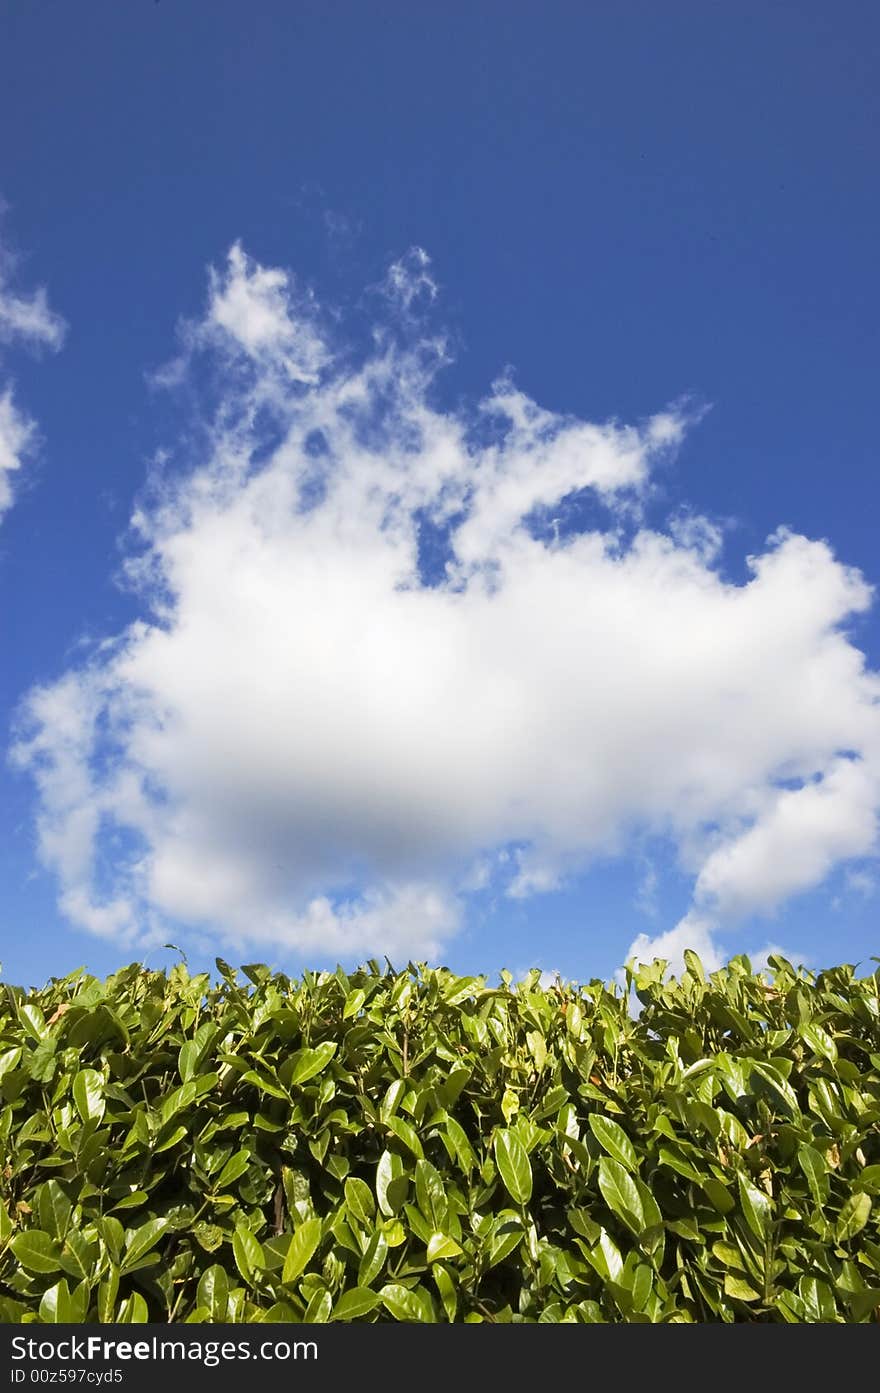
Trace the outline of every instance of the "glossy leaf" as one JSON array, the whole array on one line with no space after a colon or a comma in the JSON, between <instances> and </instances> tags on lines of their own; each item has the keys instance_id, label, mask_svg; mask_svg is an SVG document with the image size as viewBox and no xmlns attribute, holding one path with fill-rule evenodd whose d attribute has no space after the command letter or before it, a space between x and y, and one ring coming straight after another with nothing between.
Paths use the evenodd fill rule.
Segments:
<instances>
[{"instance_id":1,"label":"glossy leaf","mask_svg":"<svg viewBox=\"0 0 880 1393\"><path fill-rule=\"evenodd\" d=\"M27 1271L35 1273L50 1273L58 1271L60 1267L60 1246L52 1236L44 1231L29 1229L18 1234L12 1238L9 1245L16 1259Z\"/></svg>"},{"instance_id":2,"label":"glossy leaf","mask_svg":"<svg viewBox=\"0 0 880 1393\"><path fill-rule=\"evenodd\" d=\"M103 1077L95 1069L87 1068L78 1072L73 1082L72 1093L75 1104L83 1121L99 1120L103 1117L105 1106Z\"/></svg>"},{"instance_id":3,"label":"glossy leaf","mask_svg":"<svg viewBox=\"0 0 880 1393\"><path fill-rule=\"evenodd\" d=\"M870 1197L865 1192L856 1192L848 1197L841 1208L836 1228L836 1239L838 1243L846 1243L856 1236L864 1228L868 1221L872 1206Z\"/></svg>"},{"instance_id":4,"label":"glossy leaf","mask_svg":"<svg viewBox=\"0 0 880 1393\"><path fill-rule=\"evenodd\" d=\"M388 1251L388 1244L385 1236L382 1231L377 1229L373 1233L363 1254L358 1270L358 1286L370 1286L379 1275L384 1267Z\"/></svg>"},{"instance_id":5,"label":"glossy leaf","mask_svg":"<svg viewBox=\"0 0 880 1393\"><path fill-rule=\"evenodd\" d=\"M364 1287L359 1286L348 1290L339 1297L333 1307L330 1319L334 1321L349 1321L361 1319L373 1311L380 1302L380 1298L378 1294Z\"/></svg>"},{"instance_id":6,"label":"glossy leaf","mask_svg":"<svg viewBox=\"0 0 880 1393\"><path fill-rule=\"evenodd\" d=\"M526 1205L531 1198L533 1183L532 1171L528 1155L517 1133L510 1129L496 1132L494 1143L495 1160L504 1185L514 1202L520 1205Z\"/></svg>"},{"instance_id":7,"label":"glossy leaf","mask_svg":"<svg viewBox=\"0 0 880 1393\"><path fill-rule=\"evenodd\" d=\"M292 1235L284 1261L282 1280L285 1284L293 1283L308 1266L321 1240L322 1228L320 1219L312 1218L302 1223Z\"/></svg>"},{"instance_id":8,"label":"glossy leaf","mask_svg":"<svg viewBox=\"0 0 880 1393\"><path fill-rule=\"evenodd\" d=\"M129 1233L126 1238L126 1247L122 1270L127 1271L142 1257L159 1243L168 1228L168 1220L164 1218L156 1218L148 1221L136 1230Z\"/></svg>"},{"instance_id":9,"label":"glossy leaf","mask_svg":"<svg viewBox=\"0 0 880 1393\"><path fill-rule=\"evenodd\" d=\"M638 1158L635 1148L619 1123L610 1118L592 1112L588 1119L590 1128L600 1143L613 1159L631 1172L638 1169Z\"/></svg>"},{"instance_id":10,"label":"glossy leaf","mask_svg":"<svg viewBox=\"0 0 880 1393\"><path fill-rule=\"evenodd\" d=\"M382 1287L379 1296L391 1315L397 1320L407 1322L424 1322L424 1305L413 1292L400 1284L390 1283Z\"/></svg>"},{"instance_id":11,"label":"glossy leaf","mask_svg":"<svg viewBox=\"0 0 880 1393\"><path fill-rule=\"evenodd\" d=\"M243 1279L249 1284L253 1283L255 1277L265 1265L265 1255L261 1245L251 1230L242 1225L236 1228L232 1241L233 1254L237 1268Z\"/></svg>"},{"instance_id":12,"label":"glossy leaf","mask_svg":"<svg viewBox=\"0 0 880 1393\"><path fill-rule=\"evenodd\" d=\"M337 1043L328 1041L323 1043L316 1048L303 1050L291 1075L290 1082L299 1085L303 1084L322 1072L337 1051Z\"/></svg>"},{"instance_id":13,"label":"glossy leaf","mask_svg":"<svg viewBox=\"0 0 880 1393\"><path fill-rule=\"evenodd\" d=\"M632 1176L620 1163L609 1157L601 1157L599 1164L598 1184L603 1197L611 1210L638 1236L646 1227L645 1218L640 1195Z\"/></svg>"},{"instance_id":14,"label":"glossy leaf","mask_svg":"<svg viewBox=\"0 0 880 1393\"><path fill-rule=\"evenodd\" d=\"M738 1182L741 1206L748 1225L754 1235L762 1241L766 1239L772 1215L772 1202L765 1192L750 1183L740 1176Z\"/></svg>"},{"instance_id":15,"label":"glossy leaf","mask_svg":"<svg viewBox=\"0 0 880 1393\"><path fill-rule=\"evenodd\" d=\"M221 1265L215 1264L205 1270L199 1280L197 1292L197 1301L206 1313L205 1319L214 1323L226 1321L229 1291L229 1283L227 1273Z\"/></svg>"}]
</instances>

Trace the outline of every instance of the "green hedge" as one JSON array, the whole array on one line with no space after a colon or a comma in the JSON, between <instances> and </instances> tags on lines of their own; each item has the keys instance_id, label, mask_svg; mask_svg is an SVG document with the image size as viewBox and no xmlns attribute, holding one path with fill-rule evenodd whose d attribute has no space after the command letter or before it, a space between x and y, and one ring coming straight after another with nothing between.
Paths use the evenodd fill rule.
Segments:
<instances>
[{"instance_id":1,"label":"green hedge","mask_svg":"<svg viewBox=\"0 0 880 1393\"><path fill-rule=\"evenodd\" d=\"M131 965L103 982L80 972L31 992L0 986L0 1128L5 1156L0 1207L0 1321L656 1321L867 1321L880 1316L880 1013L877 978L844 966L813 976L776 957L761 975L742 956L707 978L694 954L680 980L664 979L662 963L627 974L643 1006L635 1016L622 990L604 984L541 986L537 972L517 986L411 965L401 974L378 966L291 978L254 964L243 969L247 982L218 958L219 982L177 966L166 974Z\"/></svg>"}]
</instances>

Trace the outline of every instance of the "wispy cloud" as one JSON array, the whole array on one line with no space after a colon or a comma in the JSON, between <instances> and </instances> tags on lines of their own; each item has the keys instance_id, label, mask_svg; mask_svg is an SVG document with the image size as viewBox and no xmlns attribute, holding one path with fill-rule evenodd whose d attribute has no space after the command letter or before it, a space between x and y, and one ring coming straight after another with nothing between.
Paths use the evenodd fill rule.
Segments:
<instances>
[{"instance_id":1,"label":"wispy cloud","mask_svg":"<svg viewBox=\"0 0 880 1393\"><path fill-rule=\"evenodd\" d=\"M45 289L40 287L29 294L19 293L14 287L16 264L10 251L0 244L0 345L8 345L18 341L33 351L45 348L60 349L65 333L65 322L49 308ZM21 467L37 440L36 422L16 403L12 381L0 379L0 520L13 501L13 476Z\"/></svg>"},{"instance_id":2,"label":"wispy cloud","mask_svg":"<svg viewBox=\"0 0 880 1393\"><path fill-rule=\"evenodd\" d=\"M713 925L777 905L873 845L880 792L880 683L846 633L847 621L870 605L870 587L823 543L782 530L752 559L748 585L723 579L713 523L693 516L660 529L635 522L656 461L674 451L690 423L685 409L665 408L641 424L594 423L544 410L506 376L472 410L440 408L436 378L447 357L443 336L420 324L436 293L427 258L420 251L396 263L370 350L361 359L288 273L256 264L237 245L211 278L205 315L182 331L182 352L165 380L197 383L206 356L221 387L203 455L173 457L134 516L129 579L142 593L142 619L25 703L14 757L38 782L41 857L59 876L63 909L77 925L134 939L171 920L233 940L343 956L371 951L434 955L462 920L464 887L492 881L510 896L542 893L586 867L593 856L626 855L652 834L668 838L694 885L694 908L667 948L695 933L711 959ZM568 536L537 525L577 490L589 490L605 506L606 527ZM427 569L422 546L429 530L443 558Z\"/></svg>"},{"instance_id":3,"label":"wispy cloud","mask_svg":"<svg viewBox=\"0 0 880 1393\"><path fill-rule=\"evenodd\" d=\"M855 893L865 900L872 899L876 894L880 885L877 875L874 871L864 868L855 868L847 871L845 879L847 888Z\"/></svg>"}]
</instances>

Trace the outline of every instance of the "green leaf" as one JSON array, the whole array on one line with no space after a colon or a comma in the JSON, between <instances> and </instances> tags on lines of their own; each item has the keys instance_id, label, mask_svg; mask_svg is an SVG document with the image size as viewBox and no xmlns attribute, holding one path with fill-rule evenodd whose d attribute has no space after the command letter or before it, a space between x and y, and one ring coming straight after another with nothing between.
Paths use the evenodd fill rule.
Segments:
<instances>
[{"instance_id":1,"label":"green leaf","mask_svg":"<svg viewBox=\"0 0 880 1393\"><path fill-rule=\"evenodd\" d=\"M47 1033L47 1027L43 1013L39 1006L34 1003L19 1003L17 1007L18 1018L29 1035L38 1041L43 1039Z\"/></svg>"},{"instance_id":2,"label":"green leaf","mask_svg":"<svg viewBox=\"0 0 880 1393\"><path fill-rule=\"evenodd\" d=\"M857 1192L850 1195L845 1201L840 1210L836 1227L836 1238L838 1243L847 1242L864 1228L868 1220L872 1206L870 1197L864 1192Z\"/></svg>"},{"instance_id":3,"label":"green leaf","mask_svg":"<svg viewBox=\"0 0 880 1393\"><path fill-rule=\"evenodd\" d=\"M221 1265L217 1264L205 1269L199 1281L197 1292L197 1303L207 1311L206 1319L213 1323L225 1322L227 1314L229 1291L227 1273Z\"/></svg>"},{"instance_id":4,"label":"green leaf","mask_svg":"<svg viewBox=\"0 0 880 1393\"><path fill-rule=\"evenodd\" d=\"M825 1158L823 1154L808 1144L804 1143L799 1146L797 1155L798 1163L807 1180L810 1191L816 1204L821 1207L828 1197L830 1187Z\"/></svg>"},{"instance_id":5,"label":"green leaf","mask_svg":"<svg viewBox=\"0 0 880 1393\"><path fill-rule=\"evenodd\" d=\"M147 1192L142 1190L137 1190L126 1195L113 1206L114 1210L125 1210L142 1206L148 1198Z\"/></svg>"},{"instance_id":6,"label":"green leaf","mask_svg":"<svg viewBox=\"0 0 880 1393\"><path fill-rule=\"evenodd\" d=\"M18 1234L10 1241L10 1247L18 1262L28 1271L36 1273L50 1273L59 1270L61 1265L59 1260L60 1250L59 1246L49 1233L31 1228Z\"/></svg>"},{"instance_id":7,"label":"green leaf","mask_svg":"<svg viewBox=\"0 0 880 1393\"><path fill-rule=\"evenodd\" d=\"M409 1322L424 1322L425 1318L424 1306L415 1293L402 1285L397 1283L389 1283L382 1287L379 1295L386 1308L395 1320Z\"/></svg>"},{"instance_id":8,"label":"green leaf","mask_svg":"<svg viewBox=\"0 0 880 1393\"><path fill-rule=\"evenodd\" d=\"M860 1188L866 1189L872 1192L880 1192L880 1164L873 1164L865 1167L857 1178L857 1183Z\"/></svg>"},{"instance_id":9,"label":"green leaf","mask_svg":"<svg viewBox=\"0 0 880 1393\"><path fill-rule=\"evenodd\" d=\"M880 1288L866 1288L851 1295L849 1299L850 1310L855 1320L859 1321L880 1308Z\"/></svg>"},{"instance_id":10,"label":"green leaf","mask_svg":"<svg viewBox=\"0 0 880 1393\"><path fill-rule=\"evenodd\" d=\"M376 1230L372 1235L364 1251L358 1271L358 1285L365 1287L370 1285L380 1273L385 1263L388 1251L388 1246L385 1236L380 1230Z\"/></svg>"},{"instance_id":11,"label":"green leaf","mask_svg":"<svg viewBox=\"0 0 880 1393\"><path fill-rule=\"evenodd\" d=\"M242 1176L248 1167L250 1159L250 1152L245 1148L236 1153L225 1163L213 1184L214 1192L221 1192L231 1185Z\"/></svg>"},{"instance_id":12,"label":"green leaf","mask_svg":"<svg viewBox=\"0 0 880 1393\"><path fill-rule=\"evenodd\" d=\"M418 1137L413 1127L400 1117L392 1114L385 1122L385 1126L400 1139L410 1152L418 1159L422 1159L424 1153Z\"/></svg>"},{"instance_id":13,"label":"green leaf","mask_svg":"<svg viewBox=\"0 0 880 1393\"><path fill-rule=\"evenodd\" d=\"M377 1166L376 1191L377 1199L381 1212L388 1217L397 1214L405 1201L408 1185L404 1170L404 1164L400 1156L387 1150L382 1153Z\"/></svg>"},{"instance_id":14,"label":"green leaf","mask_svg":"<svg viewBox=\"0 0 880 1393\"><path fill-rule=\"evenodd\" d=\"M202 1249L208 1252L216 1252L222 1245L225 1238L224 1230L215 1224L206 1223L202 1221L194 1226L191 1233Z\"/></svg>"},{"instance_id":15,"label":"green leaf","mask_svg":"<svg viewBox=\"0 0 880 1393\"><path fill-rule=\"evenodd\" d=\"M598 1242L592 1252L592 1258L597 1269L604 1278L613 1282L619 1281L623 1268L623 1260L620 1252L610 1235L602 1228Z\"/></svg>"},{"instance_id":16,"label":"green leaf","mask_svg":"<svg viewBox=\"0 0 880 1393\"><path fill-rule=\"evenodd\" d=\"M494 1151L496 1163L504 1185L514 1202L520 1205L527 1205L531 1197L533 1182L531 1166L529 1158L517 1132L509 1129L496 1131L494 1142Z\"/></svg>"},{"instance_id":17,"label":"green leaf","mask_svg":"<svg viewBox=\"0 0 880 1393\"><path fill-rule=\"evenodd\" d=\"M464 1130L458 1122L452 1117L447 1117L443 1125L461 1170L468 1179L477 1165L476 1156Z\"/></svg>"},{"instance_id":18,"label":"green leaf","mask_svg":"<svg viewBox=\"0 0 880 1393\"><path fill-rule=\"evenodd\" d=\"M679 1148L661 1147L658 1153L658 1158L661 1163L668 1166L679 1174L699 1185L703 1185L706 1178L688 1159Z\"/></svg>"},{"instance_id":19,"label":"green leaf","mask_svg":"<svg viewBox=\"0 0 880 1393\"><path fill-rule=\"evenodd\" d=\"M59 1260L64 1271L79 1281L90 1279L94 1272L100 1251L97 1243L90 1243L80 1231L71 1228L66 1237Z\"/></svg>"},{"instance_id":20,"label":"green leaf","mask_svg":"<svg viewBox=\"0 0 880 1393\"><path fill-rule=\"evenodd\" d=\"M373 1311L380 1301L378 1294L362 1286L358 1286L343 1293L337 1300L334 1306L330 1317L330 1321L346 1321L357 1320Z\"/></svg>"},{"instance_id":21,"label":"green leaf","mask_svg":"<svg viewBox=\"0 0 880 1393\"><path fill-rule=\"evenodd\" d=\"M122 1225L115 1217L107 1215L96 1220L96 1226L108 1253L114 1263L119 1263L123 1250L125 1233Z\"/></svg>"},{"instance_id":22,"label":"green leaf","mask_svg":"<svg viewBox=\"0 0 880 1393\"><path fill-rule=\"evenodd\" d=\"M194 1037L182 1045L178 1057L178 1067L181 1078L184 1083L194 1079L206 1055L218 1037L217 1026L210 1022L206 1022L196 1030Z\"/></svg>"},{"instance_id":23,"label":"green leaf","mask_svg":"<svg viewBox=\"0 0 880 1393\"><path fill-rule=\"evenodd\" d=\"M629 1171L635 1171L638 1166L638 1159L634 1146L621 1126L612 1119L592 1112L588 1119L591 1130L605 1150L618 1162Z\"/></svg>"},{"instance_id":24,"label":"green leaf","mask_svg":"<svg viewBox=\"0 0 880 1393\"><path fill-rule=\"evenodd\" d=\"M496 1230L491 1239L487 1266L491 1268L502 1262L521 1245L524 1237L524 1231L520 1223L500 1221L497 1225ZM428 1240L430 1244L431 1235Z\"/></svg>"},{"instance_id":25,"label":"green leaf","mask_svg":"<svg viewBox=\"0 0 880 1393\"><path fill-rule=\"evenodd\" d=\"M455 1323L458 1305L456 1285L446 1268L438 1263L434 1266L432 1274L440 1296L447 1319L451 1323Z\"/></svg>"},{"instance_id":26,"label":"green leaf","mask_svg":"<svg viewBox=\"0 0 880 1393\"><path fill-rule=\"evenodd\" d=\"M94 1119L99 1120L103 1117L105 1106L103 1076L93 1069L87 1068L78 1072L74 1080L72 1090L74 1101L84 1123Z\"/></svg>"},{"instance_id":27,"label":"green leaf","mask_svg":"<svg viewBox=\"0 0 880 1393\"><path fill-rule=\"evenodd\" d=\"M137 1230L129 1231L126 1237L126 1248L124 1261L121 1268L123 1272L130 1270L137 1261L158 1244L170 1225L166 1218L156 1218L148 1221L141 1226Z\"/></svg>"},{"instance_id":28,"label":"green leaf","mask_svg":"<svg viewBox=\"0 0 880 1393\"><path fill-rule=\"evenodd\" d=\"M189 1081L169 1093L163 1101L160 1111L160 1120L163 1125L170 1121L176 1114L182 1110L190 1108L195 1099L197 1091L194 1081Z\"/></svg>"},{"instance_id":29,"label":"green leaf","mask_svg":"<svg viewBox=\"0 0 880 1393\"><path fill-rule=\"evenodd\" d=\"M106 1278L100 1283L98 1293L98 1318L101 1323L106 1324L113 1323L116 1317L116 1307L119 1285L119 1269L115 1264L111 1264Z\"/></svg>"},{"instance_id":30,"label":"green leaf","mask_svg":"<svg viewBox=\"0 0 880 1393\"><path fill-rule=\"evenodd\" d=\"M233 1254L238 1270L245 1282L252 1286L256 1272L265 1267L265 1255L261 1245L251 1230L242 1224L236 1228L232 1241Z\"/></svg>"},{"instance_id":31,"label":"green leaf","mask_svg":"<svg viewBox=\"0 0 880 1393\"><path fill-rule=\"evenodd\" d=\"M304 1323L326 1323L330 1319L332 1307L332 1297L330 1292L325 1289L317 1289L311 1299L305 1312L303 1319Z\"/></svg>"},{"instance_id":32,"label":"green leaf","mask_svg":"<svg viewBox=\"0 0 880 1393\"><path fill-rule=\"evenodd\" d=\"M726 1273L724 1279L724 1291L727 1295L746 1302L759 1301L761 1294L750 1283L744 1274L739 1275L732 1273Z\"/></svg>"},{"instance_id":33,"label":"green leaf","mask_svg":"<svg viewBox=\"0 0 880 1393\"><path fill-rule=\"evenodd\" d=\"M799 1035L814 1053L826 1059L833 1064L837 1062L838 1052L833 1039L817 1022L803 1023L799 1028Z\"/></svg>"},{"instance_id":34,"label":"green leaf","mask_svg":"<svg viewBox=\"0 0 880 1393\"><path fill-rule=\"evenodd\" d=\"M159 1154L172 1148L189 1135L187 1127L181 1124L176 1127L166 1136L160 1141L158 1141L153 1149L154 1154Z\"/></svg>"},{"instance_id":35,"label":"green leaf","mask_svg":"<svg viewBox=\"0 0 880 1393\"><path fill-rule=\"evenodd\" d=\"M724 1183L712 1177L706 1177L700 1180L701 1187L712 1205L719 1213L727 1215L735 1207L735 1202Z\"/></svg>"},{"instance_id":36,"label":"green leaf","mask_svg":"<svg viewBox=\"0 0 880 1393\"><path fill-rule=\"evenodd\" d=\"M406 1082L398 1077L388 1087L379 1108L379 1118L386 1125L389 1118L395 1114L406 1091Z\"/></svg>"},{"instance_id":37,"label":"green leaf","mask_svg":"<svg viewBox=\"0 0 880 1393\"><path fill-rule=\"evenodd\" d=\"M41 1041L33 1050L26 1062L27 1070L31 1078L36 1082L47 1083L51 1081L54 1075L57 1062L56 1058L57 1040L50 1036Z\"/></svg>"},{"instance_id":38,"label":"green leaf","mask_svg":"<svg viewBox=\"0 0 880 1393\"><path fill-rule=\"evenodd\" d=\"M241 1075L241 1082L252 1084L262 1092L283 1101L290 1102L290 1096L277 1079L269 1076L264 1071L248 1070Z\"/></svg>"},{"instance_id":39,"label":"green leaf","mask_svg":"<svg viewBox=\"0 0 880 1393\"><path fill-rule=\"evenodd\" d=\"M448 1210L448 1202L442 1179L435 1167L425 1160L421 1160L416 1163L415 1174L415 1186L417 1202L421 1213L432 1227L437 1230L445 1228Z\"/></svg>"},{"instance_id":40,"label":"green leaf","mask_svg":"<svg viewBox=\"0 0 880 1393\"><path fill-rule=\"evenodd\" d=\"M740 1200L744 1216L749 1227L754 1235L762 1241L766 1239L768 1227L771 1221L773 1208L772 1202L767 1194L747 1181L740 1175L738 1181Z\"/></svg>"},{"instance_id":41,"label":"green leaf","mask_svg":"<svg viewBox=\"0 0 880 1393\"><path fill-rule=\"evenodd\" d=\"M609 1157L600 1157L598 1183L603 1197L611 1210L638 1236L646 1227L641 1197L632 1177L622 1164Z\"/></svg>"},{"instance_id":42,"label":"green leaf","mask_svg":"<svg viewBox=\"0 0 880 1393\"><path fill-rule=\"evenodd\" d=\"M291 1075L290 1084L302 1084L323 1071L326 1066L336 1053L338 1047L336 1042L325 1041L314 1049L305 1049L301 1051Z\"/></svg>"},{"instance_id":43,"label":"green leaf","mask_svg":"<svg viewBox=\"0 0 880 1393\"><path fill-rule=\"evenodd\" d=\"M791 1115L797 1116L800 1111L796 1093L774 1064L754 1058L751 1062L751 1074L753 1078L760 1078L777 1103L782 1105L783 1109Z\"/></svg>"},{"instance_id":44,"label":"green leaf","mask_svg":"<svg viewBox=\"0 0 880 1393\"><path fill-rule=\"evenodd\" d=\"M366 999L366 992L361 989L356 989L349 994L346 1000L342 1016L342 1020L347 1020L352 1017L357 1015L363 1006Z\"/></svg>"},{"instance_id":45,"label":"green leaf","mask_svg":"<svg viewBox=\"0 0 880 1393\"><path fill-rule=\"evenodd\" d=\"M364 1224L370 1224L375 1213L375 1202L372 1192L367 1184L362 1180L356 1177L350 1177L345 1181L344 1190L346 1204L351 1213Z\"/></svg>"},{"instance_id":46,"label":"green leaf","mask_svg":"<svg viewBox=\"0 0 880 1393\"><path fill-rule=\"evenodd\" d=\"M134 1292L122 1303L116 1320L121 1323L147 1324L149 1320L149 1314L147 1304L143 1296L138 1292Z\"/></svg>"},{"instance_id":47,"label":"green leaf","mask_svg":"<svg viewBox=\"0 0 880 1393\"><path fill-rule=\"evenodd\" d=\"M72 1209L71 1201L59 1183L54 1178L42 1183L37 1192L37 1211L42 1229L58 1239L63 1239L69 1225Z\"/></svg>"},{"instance_id":48,"label":"green leaf","mask_svg":"<svg viewBox=\"0 0 880 1393\"><path fill-rule=\"evenodd\" d=\"M705 986L706 982L705 973L700 959L696 953L690 949L685 949L683 955L684 961L687 969L695 979Z\"/></svg>"},{"instance_id":49,"label":"green leaf","mask_svg":"<svg viewBox=\"0 0 880 1393\"><path fill-rule=\"evenodd\" d=\"M813 1276L805 1275L799 1280L798 1291L804 1306L806 1319L812 1322L834 1322L837 1317L837 1310L833 1294L827 1284Z\"/></svg>"},{"instance_id":50,"label":"green leaf","mask_svg":"<svg viewBox=\"0 0 880 1393\"><path fill-rule=\"evenodd\" d=\"M321 1240L322 1232L321 1219L311 1218L304 1221L292 1235L283 1266L282 1281L286 1284L293 1283L307 1267Z\"/></svg>"},{"instance_id":51,"label":"green leaf","mask_svg":"<svg viewBox=\"0 0 880 1393\"><path fill-rule=\"evenodd\" d=\"M73 1306L66 1278L62 1279L44 1293L40 1301L39 1312L41 1321L48 1323L70 1323L74 1320L73 1311Z\"/></svg>"},{"instance_id":52,"label":"green leaf","mask_svg":"<svg viewBox=\"0 0 880 1393\"><path fill-rule=\"evenodd\" d=\"M462 1251L460 1244L450 1236L437 1232L431 1236L427 1246L427 1261L431 1263L441 1260L446 1260L460 1255Z\"/></svg>"},{"instance_id":53,"label":"green leaf","mask_svg":"<svg viewBox=\"0 0 880 1393\"><path fill-rule=\"evenodd\" d=\"M438 1090L441 1104L447 1111L451 1112L464 1088L472 1076L472 1070L466 1066L461 1065L452 1069L445 1081Z\"/></svg>"}]
</instances>

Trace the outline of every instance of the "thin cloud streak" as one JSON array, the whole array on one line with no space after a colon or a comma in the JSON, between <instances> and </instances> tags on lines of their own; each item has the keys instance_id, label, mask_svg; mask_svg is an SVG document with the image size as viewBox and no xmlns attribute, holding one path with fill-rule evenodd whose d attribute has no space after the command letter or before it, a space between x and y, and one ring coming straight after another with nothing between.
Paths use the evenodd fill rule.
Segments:
<instances>
[{"instance_id":1,"label":"thin cloud streak","mask_svg":"<svg viewBox=\"0 0 880 1393\"><path fill-rule=\"evenodd\" d=\"M0 346L20 342L33 352L45 347L55 351L61 348L67 328L62 318L49 308L45 287L39 287L30 294L20 294L12 287L16 264L8 249L0 244ZM38 439L37 423L16 403L13 382L0 380L0 521L14 501L13 478L35 449Z\"/></svg>"}]
</instances>

